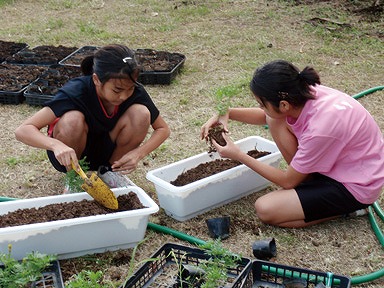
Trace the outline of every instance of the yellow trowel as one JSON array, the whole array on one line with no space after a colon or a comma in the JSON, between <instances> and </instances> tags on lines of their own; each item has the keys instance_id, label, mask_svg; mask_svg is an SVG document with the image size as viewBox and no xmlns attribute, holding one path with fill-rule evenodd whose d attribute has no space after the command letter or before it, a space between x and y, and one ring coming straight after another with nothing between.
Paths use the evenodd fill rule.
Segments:
<instances>
[{"instance_id":1,"label":"yellow trowel","mask_svg":"<svg viewBox=\"0 0 384 288\"><path fill-rule=\"evenodd\" d=\"M85 182L80 186L98 202L102 205L110 209L114 209L114 210L118 209L118 202L116 197L110 189L96 174L97 173L92 173L89 179L80 166L76 167L72 161L72 167Z\"/></svg>"}]
</instances>

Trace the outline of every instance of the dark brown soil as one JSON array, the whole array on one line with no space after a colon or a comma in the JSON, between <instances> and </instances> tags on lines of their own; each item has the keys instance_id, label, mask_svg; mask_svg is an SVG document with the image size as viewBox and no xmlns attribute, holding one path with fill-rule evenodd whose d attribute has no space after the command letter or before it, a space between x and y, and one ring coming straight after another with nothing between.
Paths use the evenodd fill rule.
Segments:
<instances>
[{"instance_id":1,"label":"dark brown soil","mask_svg":"<svg viewBox=\"0 0 384 288\"><path fill-rule=\"evenodd\" d=\"M23 64L44 65L52 65L57 64L64 58L73 52L78 48L76 47L66 47L61 45L57 46L44 45L42 46L38 46L32 49L26 48L11 56L6 58L6 63L19 64Z\"/></svg>"},{"instance_id":2,"label":"dark brown soil","mask_svg":"<svg viewBox=\"0 0 384 288\"><path fill-rule=\"evenodd\" d=\"M69 55L64 59L60 62L60 64L74 66L80 66L83 59L94 54L94 52L100 47L94 46L83 46Z\"/></svg>"},{"instance_id":3,"label":"dark brown soil","mask_svg":"<svg viewBox=\"0 0 384 288\"><path fill-rule=\"evenodd\" d=\"M59 88L61 88L69 79L77 77L82 75L80 67L72 66L57 65L52 67L51 67L44 73L39 78L35 83L28 87L26 93L42 95L55 95Z\"/></svg>"},{"instance_id":4,"label":"dark brown soil","mask_svg":"<svg viewBox=\"0 0 384 288\"><path fill-rule=\"evenodd\" d=\"M46 67L29 65L31 66L23 66L8 64L0 64L0 91L19 91L28 85L35 80L47 69Z\"/></svg>"},{"instance_id":5,"label":"dark brown soil","mask_svg":"<svg viewBox=\"0 0 384 288\"><path fill-rule=\"evenodd\" d=\"M215 145L214 147L212 140L215 140L220 146L224 146L227 144L225 140L222 135L225 131L222 124L218 124L218 125L211 127L208 132L207 141L209 148L208 152L211 153L216 151Z\"/></svg>"},{"instance_id":6,"label":"dark brown soil","mask_svg":"<svg viewBox=\"0 0 384 288\"><path fill-rule=\"evenodd\" d=\"M141 67L142 71L158 71L156 72L165 71L170 71L178 64L183 60L184 56L178 53L172 53L165 51L160 51L149 49L136 49L135 54L137 61ZM96 51L97 51L98 47L94 46L84 46L74 53L62 61L61 60L61 64L68 65L72 65L79 66L84 58L91 55Z\"/></svg>"},{"instance_id":7,"label":"dark brown soil","mask_svg":"<svg viewBox=\"0 0 384 288\"><path fill-rule=\"evenodd\" d=\"M137 61L141 67L142 71L155 71L159 72L163 71L165 72L173 70L173 68L183 60L184 56L178 53L172 53L164 51L160 51L149 49L138 49L135 54Z\"/></svg>"},{"instance_id":8,"label":"dark brown soil","mask_svg":"<svg viewBox=\"0 0 384 288\"><path fill-rule=\"evenodd\" d=\"M189 184L201 179L214 175L218 173L232 168L242 164L238 161L227 159L216 159L216 160L199 164L199 165L186 171L182 173L174 180L169 183L176 186L181 186ZM259 151L256 149L247 152L247 154L256 159L262 157L271 153L266 151Z\"/></svg>"},{"instance_id":9,"label":"dark brown soil","mask_svg":"<svg viewBox=\"0 0 384 288\"><path fill-rule=\"evenodd\" d=\"M28 45L25 43L18 43L10 41L4 41L0 40L0 63L4 61L7 57L11 56L21 50L27 47Z\"/></svg>"},{"instance_id":10,"label":"dark brown soil","mask_svg":"<svg viewBox=\"0 0 384 288\"><path fill-rule=\"evenodd\" d=\"M117 197L119 208L118 210L111 210L99 204L94 200L85 200L66 203L56 203L37 208L21 209L0 216L0 228L16 226L36 223L40 223L54 221L90 216L126 211L145 208L144 207L134 192L130 192L127 194L121 195Z\"/></svg>"}]
</instances>

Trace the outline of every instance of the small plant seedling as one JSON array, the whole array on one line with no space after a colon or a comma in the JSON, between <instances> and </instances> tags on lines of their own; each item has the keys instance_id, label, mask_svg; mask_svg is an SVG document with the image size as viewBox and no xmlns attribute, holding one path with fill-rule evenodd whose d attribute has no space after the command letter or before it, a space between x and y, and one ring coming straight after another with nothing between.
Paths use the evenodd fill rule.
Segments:
<instances>
[{"instance_id":1,"label":"small plant seedling","mask_svg":"<svg viewBox=\"0 0 384 288\"><path fill-rule=\"evenodd\" d=\"M227 269L235 267L237 262L242 258L238 255L234 254L224 248L221 243L220 239L217 239L206 242L201 248L206 249L206 253L211 257L207 261L202 263L201 268L205 270L205 281L201 287L202 288L213 288L223 286L225 285L227 278Z\"/></svg>"},{"instance_id":2,"label":"small plant seedling","mask_svg":"<svg viewBox=\"0 0 384 288\"><path fill-rule=\"evenodd\" d=\"M83 191L83 188L81 188L81 184L82 185L84 181L73 169L65 173L64 179L65 177L65 183L68 185L69 191L74 191L79 192ZM86 158L82 158L84 159L79 160L79 164L82 169L85 173L87 173L89 169L89 162L86 161Z\"/></svg>"},{"instance_id":3,"label":"small plant seedling","mask_svg":"<svg viewBox=\"0 0 384 288\"><path fill-rule=\"evenodd\" d=\"M0 253L0 262L2 263L2 267L0 267L0 287L18 288L27 287L27 285L42 278L42 273L46 268L50 266L51 262L57 259L56 256L43 254L36 252L29 253L22 261L18 261L14 259L11 255L12 246L10 244L8 248L9 252L7 253Z\"/></svg>"},{"instance_id":4,"label":"small plant seedling","mask_svg":"<svg viewBox=\"0 0 384 288\"><path fill-rule=\"evenodd\" d=\"M95 272L86 270L82 270L79 274L75 275L72 280L69 281L66 285L67 288L111 288L110 284L101 284L103 280L103 272L101 271L97 271Z\"/></svg>"}]
</instances>

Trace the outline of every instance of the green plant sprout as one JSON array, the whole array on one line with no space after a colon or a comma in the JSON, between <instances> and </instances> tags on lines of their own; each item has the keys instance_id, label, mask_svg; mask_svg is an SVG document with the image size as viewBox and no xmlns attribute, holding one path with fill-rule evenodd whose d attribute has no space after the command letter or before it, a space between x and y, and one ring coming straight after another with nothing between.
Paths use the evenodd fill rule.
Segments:
<instances>
[{"instance_id":1,"label":"green plant sprout","mask_svg":"<svg viewBox=\"0 0 384 288\"><path fill-rule=\"evenodd\" d=\"M72 280L69 281L66 285L67 288L110 288L112 284L105 283L107 284L100 284L103 280L103 272L101 271L97 271L95 272L86 270L82 270L79 274L75 275Z\"/></svg>"},{"instance_id":2,"label":"green plant sprout","mask_svg":"<svg viewBox=\"0 0 384 288\"><path fill-rule=\"evenodd\" d=\"M64 179L65 183L69 186L69 191L73 191L80 192L84 190L81 187L84 181L72 168L71 170L65 173ZM79 160L79 164L85 173L87 173L89 169L89 162L86 161L86 157L82 158L84 159Z\"/></svg>"},{"instance_id":3,"label":"green plant sprout","mask_svg":"<svg viewBox=\"0 0 384 288\"><path fill-rule=\"evenodd\" d=\"M147 258L137 263L135 263L135 258L138 247L148 239L145 238L139 242L133 249L130 260L128 273L126 279L123 284L122 287L126 287L126 284L127 282L134 273L134 269L140 265L147 262L151 262L159 260L159 258Z\"/></svg>"},{"instance_id":4,"label":"green plant sprout","mask_svg":"<svg viewBox=\"0 0 384 288\"><path fill-rule=\"evenodd\" d=\"M58 258L54 255L47 255L36 252L29 253L20 261L15 260L11 255L12 245L8 245L8 253L0 253L0 262L2 263L2 267L0 267L0 287L14 288L18 288L27 287L26 285L38 280L42 278L42 273L46 268L50 266L51 262Z\"/></svg>"},{"instance_id":5,"label":"green plant sprout","mask_svg":"<svg viewBox=\"0 0 384 288\"><path fill-rule=\"evenodd\" d=\"M240 83L238 84L234 84L221 87L215 90L214 94L214 98L216 103L216 109L218 112L220 116L226 114L228 110L231 105L231 99L235 96L239 95L244 89L246 84L244 83Z\"/></svg>"},{"instance_id":6,"label":"green plant sprout","mask_svg":"<svg viewBox=\"0 0 384 288\"><path fill-rule=\"evenodd\" d=\"M217 239L206 242L201 248L206 250L206 253L211 257L206 261L201 264L201 267L206 273L204 277L205 279L204 283L201 286L201 288L211 288L220 287L219 283L220 284L225 285L227 278L227 269L235 267L237 262L241 260L241 256L232 253L224 248L221 243L220 239Z\"/></svg>"}]
</instances>

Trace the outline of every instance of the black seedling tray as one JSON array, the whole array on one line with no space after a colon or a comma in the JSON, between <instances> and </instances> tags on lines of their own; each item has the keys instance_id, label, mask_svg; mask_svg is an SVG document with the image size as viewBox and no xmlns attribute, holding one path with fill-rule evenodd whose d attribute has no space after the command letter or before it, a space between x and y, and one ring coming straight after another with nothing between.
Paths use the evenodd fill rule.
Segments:
<instances>
[{"instance_id":1,"label":"black seedling tray","mask_svg":"<svg viewBox=\"0 0 384 288\"><path fill-rule=\"evenodd\" d=\"M275 288L292 287L315 288L321 281L325 287L328 277L328 273L316 271L284 265L283 265L261 260L255 260L252 264L252 273L248 274L252 276L253 284L252 288ZM352 285L349 277L332 274L331 276L330 284L332 288L348 288ZM290 286L287 284L290 283Z\"/></svg>"},{"instance_id":2,"label":"black seedling tray","mask_svg":"<svg viewBox=\"0 0 384 288\"><path fill-rule=\"evenodd\" d=\"M37 106L41 106L48 100L52 99L58 90L60 88L67 82L71 79L77 77L81 76L81 71L79 67L72 66L58 65L52 66L35 81L28 86L24 92L24 96L27 104Z\"/></svg>"},{"instance_id":3,"label":"black seedling tray","mask_svg":"<svg viewBox=\"0 0 384 288\"><path fill-rule=\"evenodd\" d=\"M64 285L60 267L59 263L57 260L51 263L53 264L45 270L42 274L42 278L32 283L31 288L58 288L62 288L66 287Z\"/></svg>"},{"instance_id":4,"label":"black seedling tray","mask_svg":"<svg viewBox=\"0 0 384 288\"><path fill-rule=\"evenodd\" d=\"M197 267L204 261L209 259L210 257L204 250L171 243L166 243L155 253L150 258L144 265L135 272L133 276L129 278L127 282L119 288L129 288L164 287L172 288L181 285L177 285L177 276L180 272L181 265L187 265ZM251 268L252 260L242 257L235 268L227 267L227 277L231 280L225 287L239 288L244 286L244 282L247 278Z\"/></svg>"},{"instance_id":5,"label":"black seedling tray","mask_svg":"<svg viewBox=\"0 0 384 288\"><path fill-rule=\"evenodd\" d=\"M19 65L35 65L48 66L57 64L64 58L77 49L77 47L66 47L62 45L56 46L47 45L38 46L33 48L25 48L19 51L11 56L6 58L4 62Z\"/></svg>"},{"instance_id":6,"label":"black seedling tray","mask_svg":"<svg viewBox=\"0 0 384 288\"><path fill-rule=\"evenodd\" d=\"M85 57L93 55L100 47L96 46L83 46L70 54L59 62L60 65L64 65L80 67L82 61Z\"/></svg>"},{"instance_id":7,"label":"black seedling tray","mask_svg":"<svg viewBox=\"0 0 384 288\"><path fill-rule=\"evenodd\" d=\"M29 46L25 43L21 43L9 41L6 41L0 40L0 63L2 63L6 58L11 56L21 50L28 47Z\"/></svg>"},{"instance_id":8,"label":"black seedling tray","mask_svg":"<svg viewBox=\"0 0 384 288\"><path fill-rule=\"evenodd\" d=\"M135 52L135 56L138 63L142 68L139 78L139 82L145 85L169 85L172 81L177 75L180 71L184 65L186 57L182 54L178 53L173 53L165 51L160 51L149 49L137 49Z\"/></svg>"}]
</instances>

